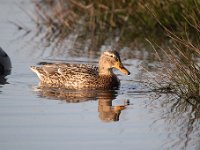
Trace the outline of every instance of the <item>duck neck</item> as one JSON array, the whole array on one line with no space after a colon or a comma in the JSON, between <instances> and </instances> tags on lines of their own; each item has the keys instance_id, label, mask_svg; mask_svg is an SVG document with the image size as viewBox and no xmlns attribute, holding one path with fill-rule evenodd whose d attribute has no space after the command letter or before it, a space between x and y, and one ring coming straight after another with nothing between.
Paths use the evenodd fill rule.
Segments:
<instances>
[{"instance_id":1,"label":"duck neck","mask_svg":"<svg viewBox=\"0 0 200 150\"><path fill-rule=\"evenodd\" d=\"M99 75L103 75L112 76L113 74L112 68L107 69L109 68L107 68L99 67Z\"/></svg>"},{"instance_id":2,"label":"duck neck","mask_svg":"<svg viewBox=\"0 0 200 150\"><path fill-rule=\"evenodd\" d=\"M105 65L101 65L99 62L99 75L113 76L114 75L113 70L112 68L108 68L103 66Z\"/></svg>"}]
</instances>

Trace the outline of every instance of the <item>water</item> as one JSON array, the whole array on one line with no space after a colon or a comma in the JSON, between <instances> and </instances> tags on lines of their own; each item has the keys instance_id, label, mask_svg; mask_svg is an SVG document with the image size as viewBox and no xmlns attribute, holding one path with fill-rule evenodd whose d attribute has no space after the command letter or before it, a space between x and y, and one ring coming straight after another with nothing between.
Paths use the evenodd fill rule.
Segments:
<instances>
[{"instance_id":1,"label":"water","mask_svg":"<svg viewBox=\"0 0 200 150\"><path fill-rule=\"evenodd\" d=\"M86 56L72 56L68 51L64 56L51 53L51 48L47 48L44 52L43 47L39 46L37 39L31 41L29 36L23 37L24 31L18 31L16 27L8 21L13 21L31 27L35 26L28 16L23 12L21 8L29 10L33 9L33 5L30 1L6 0L1 0L0 5L0 46L7 52L11 59L12 63L12 71L10 75L6 76L7 84L0 85L0 149L5 150L13 150L18 149L22 150L49 149L68 149L72 150L81 149L105 149L103 150L120 149L149 149L200 149L199 133L199 112L196 108L184 101L179 101L165 94L157 94L149 91L143 84L135 81L141 76L139 66L144 61L137 58L128 59L123 61L131 73L131 76L119 76L121 83L121 89L112 91L67 91L51 89L38 89L38 80L35 74L30 71L29 66L34 65L41 61L63 61L77 63L91 63L96 64L99 56L93 53L92 57Z\"/></svg>"}]
</instances>

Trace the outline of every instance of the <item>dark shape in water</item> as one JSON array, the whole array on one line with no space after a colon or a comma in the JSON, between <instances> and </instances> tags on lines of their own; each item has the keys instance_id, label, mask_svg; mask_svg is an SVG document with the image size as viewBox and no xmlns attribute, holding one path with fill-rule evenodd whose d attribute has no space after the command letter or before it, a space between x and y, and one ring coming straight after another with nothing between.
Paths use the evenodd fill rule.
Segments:
<instances>
[{"instance_id":1,"label":"dark shape in water","mask_svg":"<svg viewBox=\"0 0 200 150\"><path fill-rule=\"evenodd\" d=\"M0 46L0 75L6 75L10 74L11 68L11 62L9 56L5 53L7 52L3 51L3 50Z\"/></svg>"},{"instance_id":2,"label":"dark shape in water","mask_svg":"<svg viewBox=\"0 0 200 150\"><path fill-rule=\"evenodd\" d=\"M6 80L5 76L10 74L11 72L11 62L9 57L4 50L0 47L0 84L7 84L7 78Z\"/></svg>"}]
</instances>

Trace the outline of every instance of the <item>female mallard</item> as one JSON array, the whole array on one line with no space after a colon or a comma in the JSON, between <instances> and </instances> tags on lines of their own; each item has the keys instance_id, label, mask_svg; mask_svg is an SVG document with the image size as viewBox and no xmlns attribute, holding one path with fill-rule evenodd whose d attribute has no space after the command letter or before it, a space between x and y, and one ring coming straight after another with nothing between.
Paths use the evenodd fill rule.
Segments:
<instances>
[{"instance_id":1,"label":"female mallard","mask_svg":"<svg viewBox=\"0 0 200 150\"><path fill-rule=\"evenodd\" d=\"M42 86L55 87L61 87L69 89L102 89L110 89L119 87L120 83L119 79L117 77L113 72L113 68L115 68L127 75L131 74L130 73L123 65L120 58L119 53L115 51L110 50L102 53L102 54L99 61L99 67L93 65L85 64L47 64L40 67L31 66L31 70L36 73L40 80Z\"/></svg>"}]
</instances>

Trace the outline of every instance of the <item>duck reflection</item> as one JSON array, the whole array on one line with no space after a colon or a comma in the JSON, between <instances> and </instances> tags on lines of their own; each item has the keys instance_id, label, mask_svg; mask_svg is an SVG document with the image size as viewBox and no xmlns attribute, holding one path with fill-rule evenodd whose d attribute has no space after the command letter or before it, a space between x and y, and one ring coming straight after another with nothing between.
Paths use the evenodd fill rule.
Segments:
<instances>
[{"instance_id":1,"label":"duck reflection","mask_svg":"<svg viewBox=\"0 0 200 150\"><path fill-rule=\"evenodd\" d=\"M110 121L119 121L119 118L121 111L122 110L126 108L127 104L118 106L112 106L112 101L110 100L99 100L98 107L99 114L99 118L103 121L109 122Z\"/></svg>"},{"instance_id":2,"label":"duck reflection","mask_svg":"<svg viewBox=\"0 0 200 150\"><path fill-rule=\"evenodd\" d=\"M128 104L129 106L129 101L124 101L124 104L123 105L113 106L112 101L113 103L113 98L114 100L116 96L117 95L113 93L115 92L110 92L106 91L108 92L99 93L98 98L98 106L99 118L103 121L109 122L112 121L119 121L119 117L121 113L121 111L125 109Z\"/></svg>"},{"instance_id":3,"label":"duck reflection","mask_svg":"<svg viewBox=\"0 0 200 150\"><path fill-rule=\"evenodd\" d=\"M0 85L8 84L7 79L5 77L7 76L4 75L0 75Z\"/></svg>"},{"instance_id":4,"label":"duck reflection","mask_svg":"<svg viewBox=\"0 0 200 150\"><path fill-rule=\"evenodd\" d=\"M43 97L54 100L62 100L68 103L76 103L83 102L91 100L98 100L98 106L99 118L103 121L110 122L115 121L119 121L119 117L121 113L122 109L123 111L129 103L128 101L125 101L124 104L116 106L113 106L112 101L116 98L117 94L117 91L115 90L70 90L55 88L50 88L40 86L38 87L37 88L37 92L40 97Z\"/></svg>"}]
</instances>

